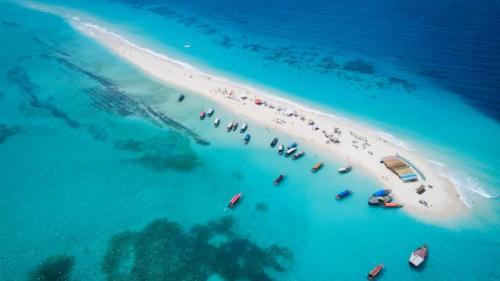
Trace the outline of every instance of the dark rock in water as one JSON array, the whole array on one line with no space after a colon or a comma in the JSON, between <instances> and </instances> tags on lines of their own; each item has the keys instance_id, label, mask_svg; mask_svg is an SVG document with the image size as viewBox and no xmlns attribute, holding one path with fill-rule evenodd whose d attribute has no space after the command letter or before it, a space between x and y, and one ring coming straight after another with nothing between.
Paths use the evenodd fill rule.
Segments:
<instances>
[{"instance_id":1,"label":"dark rock in water","mask_svg":"<svg viewBox=\"0 0 500 281\"><path fill-rule=\"evenodd\" d=\"M322 69L326 72L330 71L339 67L339 65L333 58L329 57L325 57L321 59L321 60L317 65L318 67Z\"/></svg>"},{"instance_id":2,"label":"dark rock in water","mask_svg":"<svg viewBox=\"0 0 500 281\"><path fill-rule=\"evenodd\" d=\"M7 27L12 28L21 27L21 25L17 23L8 21L3 20L5 21L2 21L2 25L6 26Z\"/></svg>"},{"instance_id":3,"label":"dark rock in water","mask_svg":"<svg viewBox=\"0 0 500 281\"><path fill-rule=\"evenodd\" d=\"M234 47L234 45L233 41L230 37L226 36L221 36L220 39L215 40L215 42L222 46L226 48L230 48Z\"/></svg>"},{"instance_id":4,"label":"dark rock in water","mask_svg":"<svg viewBox=\"0 0 500 281\"><path fill-rule=\"evenodd\" d=\"M262 202L255 204L255 208L258 212L259 211L263 213L267 213L268 211L268 205L265 203Z\"/></svg>"},{"instance_id":5,"label":"dark rock in water","mask_svg":"<svg viewBox=\"0 0 500 281\"><path fill-rule=\"evenodd\" d=\"M186 137L175 132L170 132L170 134L142 141L138 140L123 140L115 142L115 148L126 151L140 153L141 155L134 158L125 160L125 161L138 164L160 171L171 169L186 171L194 169L200 165L197 155L192 150Z\"/></svg>"},{"instance_id":6,"label":"dark rock in water","mask_svg":"<svg viewBox=\"0 0 500 281\"><path fill-rule=\"evenodd\" d=\"M0 144L4 142L11 137L18 134L22 133L22 128L18 126L9 126L5 124L1 124L0 122Z\"/></svg>"},{"instance_id":7,"label":"dark rock in water","mask_svg":"<svg viewBox=\"0 0 500 281\"><path fill-rule=\"evenodd\" d=\"M397 84L401 85L404 89L408 91L412 91L416 90L416 86L408 81L407 80L395 77L389 77L389 83L392 85Z\"/></svg>"},{"instance_id":8,"label":"dark rock in water","mask_svg":"<svg viewBox=\"0 0 500 281\"><path fill-rule=\"evenodd\" d=\"M248 239L239 236L233 230L234 220L230 217L225 217L205 224L195 226L188 232L184 231L179 224L165 219L159 219L152 222L139 232L125 232L115 235L110 241L102 263L102 270L108 281L123 280L146 281L175 280L207 280L210 276L217 274L225 280L273 280L268 271L285 272L287 268L282 264L292 259L292 254L288 249L273 245L268 248L261 248Z\"/></svg>"},{"instance_id":9,"label":"dark rock in water","mask_svg":"<svg viewBox=\"0 0 500 281\"><path fill-rule=\"evenodd\" d=\"M10 69L7 75L7 79L12 83L18 86L28 98L31 106L37 108L44 110L48 112L54 117L62 120L69 126L73 128L77 128L81 125L77 121L72 119L65 112L54 105L40 100L37 95L38 87L35 83L33 83L28 75L24 69L20 67L17 67Z\"/></svg>"},{"instance_id":10,"label":"dark rock in water","mask_svg":"<svg viewBox=\"0 0 500 281\"><path fill-rule=\"evenodd\" d=\"M376 71L375 70L374 66L373 66L367 62L360 59L356 59L345 62L342 68L343 70L352 72L356 72L364 74L372 74Z\"/></svg>"},{"instance_id":11,"label":"dark rock in water","mask_svg":"<svg viewBox=\"0 0 500 281\"><path fill-rule=\"evenodd\" d=\"M92 136L94 140L99 141L105 141L109 138L108 137L106 130L103 126L97 125L89 125L87 128L88 133Z\"/></svg>"},{"instance_id":12,"label":"dark rock in water","mask_svg":"<svg viewBox=\"0 0 500 281\"><path fill-rule=\"evenodd\" d=\"M188 128L167 116L163 113L158 111L147 105L142 104L130 97L127 93L115 84L111 80L82 68L74 64L65 58L57 57L52 57L54 60L67 67L86 76L95 81L103 87L103 89L97 88L90 88L85 90L91 99L95 107L110 113L115 113L124 116L128 116L135 115L150 121L158 125L173 128L188 135L196 141L196 143L203 145L209 145L210 143Z\"/></svg>"},{"instance_id":13,"label":"dark rock in water","mask_svg":"<svg viewBox=\"0 0 500 281\"><path fill-rule=\"evenodd\" d=\"M71 273L74 266L74 257L66 255L57 255L48 258L40 263L36 269L30 274L29 281L69 281L71 277Z\"/></svg>"}]
</instances>

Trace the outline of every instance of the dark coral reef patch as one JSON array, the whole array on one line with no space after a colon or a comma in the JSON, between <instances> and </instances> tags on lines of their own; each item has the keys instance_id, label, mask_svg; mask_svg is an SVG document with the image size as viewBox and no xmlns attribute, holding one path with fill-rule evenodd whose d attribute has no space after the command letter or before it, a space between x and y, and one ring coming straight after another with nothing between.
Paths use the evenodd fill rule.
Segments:
<instances>
[{"instance_id":1,"label":"dark coral reef patch","mask_svg":"<svg viewBox=\"0 0 500 281\"><path fill-rule=\"evenodd\" d=\"M285 264L292 259L292 254L288 249L275 245L265 248L260 247L249 239L241 237L233 231L234 220L230 217L223 218L200 225L195 226L188 232L182 229L180 225L167 219L159 219L152 222L139 232L133 232L129 231L117 234L109 242L108 247L102 263L102 270L108 281L124 280L145 281L176 280L206 280L215 274L226 280L260 280L265 281L274 280L268 272L273 271L277 273L286 271Z\"/></svg>"},{"instance_id":2,"label":"dark coral reef patch","mask_svg":"<svg viewBox=\"0 0 500 281\"><path fill-rule=\"evenodd\" d=\"M71 276L72 270L75 264L74 257L66 255L55 255L57 256L52 256L42 261L30 275L28 281L67 281L71 280Z\"/></svg>"}]
</instances>

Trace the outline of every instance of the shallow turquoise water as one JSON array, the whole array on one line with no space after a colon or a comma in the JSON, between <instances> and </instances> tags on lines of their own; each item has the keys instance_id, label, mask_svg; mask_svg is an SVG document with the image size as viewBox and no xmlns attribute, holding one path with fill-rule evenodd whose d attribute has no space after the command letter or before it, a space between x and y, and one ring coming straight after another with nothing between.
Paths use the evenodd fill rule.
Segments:
<instances>
[{"instance_id":1,"label":"shallow turquoise water","mask_svg":"<svg viewBox=\"0 0 500 281\"><path fill-rule=\"evenodd\" d=\"M268 141L277 133L249 124L253 138L248 146L242 146L240 134L227 134L223 129L227 121L238 118L216 107L216 115L223 119L221 128L213 129L210 119L200 123L197 117L200 110L210 102L189 92L183 104L176 102L179 91L152 81L105 50L74 31L60 18L0 2L1 33L0 98L0 157L2 181L0 191L0 242L0 280L26 280L51 267L40 263L55 255L68 255L56 267L67 261L72 280L140 280L201 280L218 276L231 280L242 278L253 280L359 280L376 264L382 262L388 267L381 280L497 280L500 275L494 264L499 257L498 206L492 203L484 210L475 205L471 218L442 227L421 223L399 211L368 208L365 201L368 194L376 187L374 181L355 171L344 178L333 172L341 163L327 161L325 169L313 176L308 170L318 160L310 148L306 157L296 162L281 158L268 148ZM431 255L423 271L412 271L405 262L412 249L424 242L431 246ZM224 207L235 192L243 192L244 198L238 208L225 212ZM353 188L355 194L342 202L334 202L334 194L345 187ZM280 187L274 188L271 183L282 170L289 176ZM375 119L375 115L362 116L346 107L342 112L365 119ZM499 151L485 147L478 151L492 157ZM443 151L460 151L454 140L442 140L454 147ZM170 119L162 123L147 107L157 114L161 112ZM410 136L419 134L394 126L397 131ZM161 221L144 228L159 218L167 218L173 225ZM483 158L473 155L476 165L484 165ZM388 129L390 118L376 123ZM471 120L483 120L481 115L473 115ZM269 250L273 244L285 249ZM494 126L482 121L477 126ZM434 133L429 139L438 139L439 133ZM227 61L238 54L228 53ZM278 134L287 143L291 138ZM471 139L464 149L473 144ZM134 232L115 236L126 231Z\"/></svg>"}]
</instances>

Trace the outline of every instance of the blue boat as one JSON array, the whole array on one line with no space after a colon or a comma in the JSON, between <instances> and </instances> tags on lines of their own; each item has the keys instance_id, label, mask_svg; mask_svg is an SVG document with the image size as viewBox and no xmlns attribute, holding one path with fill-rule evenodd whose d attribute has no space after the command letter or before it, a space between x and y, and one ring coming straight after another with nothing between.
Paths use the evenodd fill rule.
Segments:
<instances>
[{"instance_id":1,"label":"blue boat","mask_svg":"<svg viewBox=\"0 0 500 281\"><path fill-rule=\"evenodd\" d=\"M349 190L345 190L341 192L336 195L336 199L339 200L346 197L350 194L351 194L351 191Z\"/></svg>"},{"instance_id":2,"label":"blue boat","mask_svg":"<svg viewBox=\"0 0 500 281\"><path fill-rule=\"evenodd\" d=\"M379 190L372 194L375 197L382 197L388 195L392 192L390 189L381 189L383 190Z\"/></svg>"},{"instance_id":3,"label":"blue boat","mask_svg":"<svg viewBox=\"0 0 500 281\"><path fill-rule=\"evenodd\" d=\"M292 148L297 147L297 143L294 142L292 143L291 144L287 146L287 150L291 149Z\"/></svg>"},{"instance_id":4,"label":"blue boat","mask_svg":"<svg viewBox=\"0 0 500 281\"><path fill-rule=\"evenodd\" d=\"M251 137L250 134L247 133L244 138L244 143L247 144L249 143L247 142L249 142Z\"/></svg>"}]
</instances>

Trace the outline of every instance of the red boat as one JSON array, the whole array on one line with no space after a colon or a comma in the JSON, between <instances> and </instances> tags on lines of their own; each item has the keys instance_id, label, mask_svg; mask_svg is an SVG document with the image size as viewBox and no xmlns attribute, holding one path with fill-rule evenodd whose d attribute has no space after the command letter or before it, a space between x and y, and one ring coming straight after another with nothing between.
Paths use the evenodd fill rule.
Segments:
<instances>
[{"instance_id":1,"label":"red boat","mask_svg":"<svg viewBox=\"0 0 500 281\"><path fill-rule=\"evenodd\" d=\"M256 99L255 102L256 105L260 105L264 103L263 102L261 99Z\"/></svg>"},{"instance_id":2,"label":"red boat","mask_svg":"<svg viewBox=\"0 0 500 281\"><path fill-rule=\"evenodd\" d=\"M242 194L240 193L236 193L238 194L235 194L229 202L228 207L229 208L233 208L235 205L239 200L242 196Z\"/></svg>"},{"instance_id":3,"label":"red boat","mask_svg":"<svg viewBox=\"0 0 500 281\"><path fill-rule=\"evenodd\" d=\"M375 267L369 272L368 277L367 275L368 280L372 280L382 271L383 267L383 265L381 264Z\"/></svg>"},{"instance_id":4,"label":"red boat","mask_svg":"<svg viewBox=\"0 0 500 281\"><path fill-rule=\"evenodd\" d=\"M205 118L206 114L203 110L202 113L201 111L199 116L201 121L202 120Z\"/></svg>"}]
</instances>

